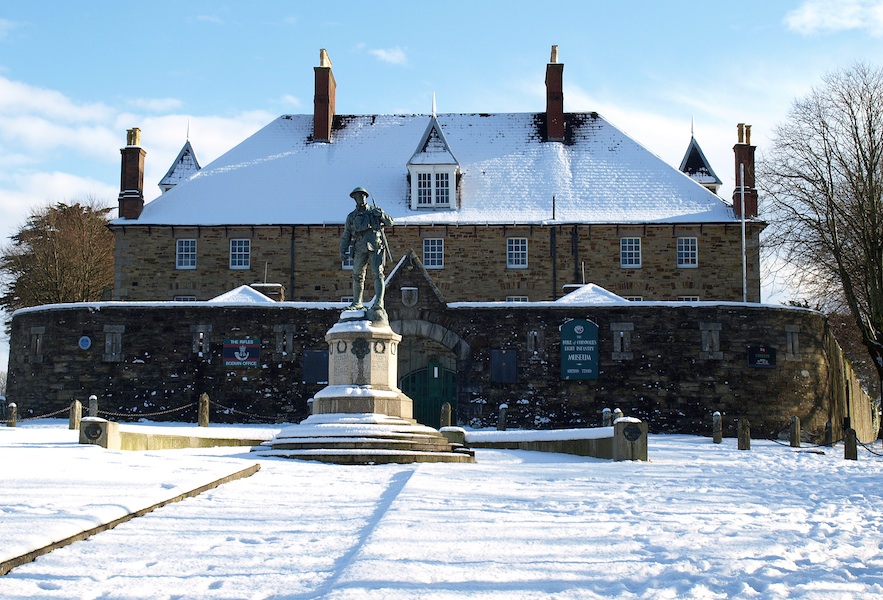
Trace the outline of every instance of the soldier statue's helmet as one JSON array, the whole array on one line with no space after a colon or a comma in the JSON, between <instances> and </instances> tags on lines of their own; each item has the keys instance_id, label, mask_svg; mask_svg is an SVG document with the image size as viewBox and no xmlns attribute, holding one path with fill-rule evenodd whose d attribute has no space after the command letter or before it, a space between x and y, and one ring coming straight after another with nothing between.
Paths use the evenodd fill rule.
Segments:
<instances>
[{"instance_id":1,"label":"soldier statue's helmet","mask_svg":"<svg viewBox=\"0 0 883 600\"><path fill-rule=\"evenodd\" d=\"M370 195L366 189L362 187L356 187L350 194L350 195L354 200L358 194L364 194L366 197Z\"/></svg>"}]
</instances>

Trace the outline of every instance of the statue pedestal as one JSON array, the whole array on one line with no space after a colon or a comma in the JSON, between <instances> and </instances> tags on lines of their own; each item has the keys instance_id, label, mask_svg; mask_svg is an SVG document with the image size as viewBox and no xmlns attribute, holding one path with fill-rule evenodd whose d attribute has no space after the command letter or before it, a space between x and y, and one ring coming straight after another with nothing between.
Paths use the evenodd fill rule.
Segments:
<instances>
[{"instance_id":1,"label":"statue pedestal","mask_svg":"<svg viewBox=\"0 0 883 600\"><path fill-rule=\"evenodd\" d=\"M417 462L474 462L474 453L460 444L452 443L434 429L419 424L413 419L412 400L397 387L397 362L398 346L401 339L388 325L365 320L363 311L344 311L340 321L325 334L329 347L329 384L313 397L312 415L299 424L285 428L255 451L262 455L346 464L408 463Z\"/></svg>"},{"instance_id":2,"label":"statue pedestal","mask_svg":"<svg viewBox=\"0 0 883 600\"><path fill-rule=\"evenodd\" d=\"M379 325L363 320L342 320L330 329L325 338L329 345L329 385L314 396L313 414L348 413L378 413L411 420L413 415L412 400L397 388L397 361L398 345L402 338L387 325Z\"/></svg>"}]
</instances>

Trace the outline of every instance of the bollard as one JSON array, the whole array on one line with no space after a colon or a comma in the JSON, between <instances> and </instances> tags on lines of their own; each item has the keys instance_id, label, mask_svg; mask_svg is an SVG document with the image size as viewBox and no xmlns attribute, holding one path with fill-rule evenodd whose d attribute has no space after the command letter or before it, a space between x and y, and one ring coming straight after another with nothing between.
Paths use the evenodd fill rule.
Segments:
<instances>
[{"instance_id":1,"label":"bollard","mask_svg":"<svg viewBox=\"0 0 883 600\"><path fill-rule=\"evenodd\" d=\"M79 430L82 416L82 404L79 400L75 400L71 403L69 415L69 430Z\"/></svg>"},{"instance_id":2,"label":"bollard","mask_svg":"<svg viewBox=\"0 0 883 600\"><path fill-rule=\"evenodd\" d=\"M203 393L199 396L198 403L198 427L209 427L209 396L207 393Z\"/></svg>"},{"instance_id":3,"label":"bollard","mask_svg":"<svg viewBox=\"0 0 883 600\"><path fill-rule=\"evenodd\" d=\"M98 417L98 400L96 395L90 395L89 400L88 417Z\"/></svg>"},{"instance_id":4,"label":"bollard","mask_svg":"<svg viewBox=\"0 0 883 600\"><path fill-rule=\"evenodd\" d=\"M497 426L497 430L501 431L505 431L507 426L506 417L506 413L508 406L506 403L500 405L498 422Z\"/></svg>"},{"instance_id":5,"label":"bollard","mask_svg":"<svg viewBox=\"0 0 883 600\"><path fill-rule=\"evenodd\" d=\"M17 423L17 406L14 402L10 402L7 407L7 427L16 427Z\"/></svg>"},{"instance_id":6,"label":"bollard","mask_svg":"<svg viewBox=\"0 0 883 600\"><path fill-rule=\"evenodd\" d=\"M801 444L800 439L801 435L800 422L799 418L796 415L791 417L789 434L790 442L790 447L800 448Z\"/></svg>"},{"instance_id":7,"label":"bollard","mask_svg":"<svg viewBox=\"0 0 883 600\"><path fill-rule=\"evenodd\" d=\"M743 418L738 421L738 450L750 450L750 424L748 420Z\"/></svg>"},{"instance_id":8,"label":"bollard","mask_svg":"<svg viewBox=\"0 0 883 600\"><path fill-rule=\"evenodd\" d=\"M855 430L851 428L847 428L845 431L844 440L844 460L857 460L857 438Z\"/></svg>"},{"instance_id":9,"label":"bollard","mask_svg":"<svg viewBox=\"0 0 883 600\"><path fill-rule=\"evenodd\" d=\"M828 447L833 446L833 434L832 423L829 421L827 421L825 427L823 445Z\"/></svg>"},{"instance_id":10,"label":"bollard","mask_svg":"<svg viewBox=\"0 0 883 600\"><path fill-rule=\"evenodd\" d=\"M718 444L722 443L723 434L722 431L723 430L722 423L722 416L719 411L715 411L712 416L713 418L713 443Z\"/></svg>"},{"instance_id":11,"label":"bollard","mask_svg":"<svg viewBox=\"0 0 883 600\"><path fill-rule=\"evenodd\" d=\"M614 435L612 451L612 457L613 461L631 460L648 461L647 424L635 418L622 418L614 426Z\"/></svg>"},{"instance_id":12,"label":"bollard","mask_svg":"<svg viewBox=\"0 0 883 600\"><path fill-rule=\"evenodd\" d=\"M619 408L615 408L613 412L613 423L615 424L616 420L624 417L624 415L623 411Z\"/></svg>"},{"instance_id":13,"label":"bollard","mask_svg":"<svg viewBox=\"0 0 883 600\"><path fill-rule=\"evenodd\" d=\"M446 402L442 404L440 414L440 427L451 427L451 418L452 408L450 403Z\"/></svg>"},{"instance_id":14,"label":"bollard","mask_svg":"<svg viewBox=\"0 0 883 600\"><path fill-rule=\"evenodd\" d=\"M602 426L607 427L612 425L612 411L608 408L604 408L602 411Z\"/></svg>"}]
</instances>

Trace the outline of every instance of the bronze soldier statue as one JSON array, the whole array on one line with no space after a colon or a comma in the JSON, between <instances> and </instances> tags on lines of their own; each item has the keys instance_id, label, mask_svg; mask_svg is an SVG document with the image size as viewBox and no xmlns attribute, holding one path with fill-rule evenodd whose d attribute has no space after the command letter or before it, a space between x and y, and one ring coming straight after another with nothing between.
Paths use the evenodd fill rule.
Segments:
<instances>
[{"instance_id":1,"label":"bronze soldier statue","mask_svg":"<svg viewBox=\"0 0 883 600\"><path fill-rule=\"evenodd\" d=\"M362 302L367 267L370 266L374 281L375 299L368 312L369 319L373 321L385 321L384 298L385 289L384 272L384 264L387 257L391 257L384 232L384 227L393 225L393 219L377 206L368 207L367 200L369 194L363 187L357 187L349 194L356 201L356 208L347 217L340 245L340 261L345 261L351 248L353 263L353 301L348 310L364 309Z\"/></svg>"}]
</instances>

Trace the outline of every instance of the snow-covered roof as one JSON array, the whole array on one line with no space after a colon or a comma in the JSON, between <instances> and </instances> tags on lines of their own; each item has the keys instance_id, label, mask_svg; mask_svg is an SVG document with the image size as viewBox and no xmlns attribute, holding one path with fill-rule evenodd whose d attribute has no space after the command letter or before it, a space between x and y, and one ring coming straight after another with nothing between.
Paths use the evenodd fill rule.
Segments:
<instances>
[{"instance_id":1,"label":"snow-covered roof","mask_svg":"<svg viewBox=\"0 0 883 600\"><path fill-rule=\"evenodd\" d=\"M168 171L158 184L164 193L179 183L190 178L201 170L200 166L194 151L188 139Z\"/></svg>"},{"instance_id":2,"label":"snow-covered roof","mask_svg":"<svg viewBox=\"0 0 883 600\"><path fill-rule=\"evenodd\" d=\"M247 285L243 285L230 291L220 295L207 301L213 303L238 304L272 303L276 302L262 293Z\"/></svg>"},{"instance_id":3,"label":"snow-covered roof","mask_svg":"<svg viewBox=\"0 0 883 600\"><path fill-rule=\"evenodd\" d=\"M313 115L285 115L275 120L188 179L146 205L138 220L116 219L113 225L238 225L341 224L352 209L351 189L363 185L399 225L431 225L591 223L700 223L737 221L730 205L640 145L596 113L567 113L568 137L565 142L544 142L543 114L505 113L497 114L389 115L337 116L331 142L312 142ZM460 164L457 204L449 208L411 209L409 201L408 164L435 117L447 148Z\"/></svg>"},{"instance_id":4,"label":"snow-covered roof","mask_svg":"<svg viewBox=\"0 0 883 600\"><path fill-rule=\"evenodd\" d=\"M583 305L590 304L613 304L630 303L628 300L595 284L586 284L563 296L555 302L562 303Z\"/></svg>"}]
</instances>

